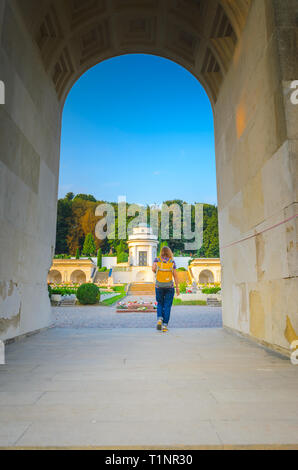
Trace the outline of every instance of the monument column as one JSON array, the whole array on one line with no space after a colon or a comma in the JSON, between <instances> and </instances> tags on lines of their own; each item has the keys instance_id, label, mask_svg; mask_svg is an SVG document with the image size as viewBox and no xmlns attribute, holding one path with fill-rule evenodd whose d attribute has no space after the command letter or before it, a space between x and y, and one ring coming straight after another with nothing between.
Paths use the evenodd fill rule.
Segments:
<instances>
[{"instance_id":1,"label":"monument column","mask_svg":"<svg viewBox=\"0 0 298 470\"><path fill-rule=\"evenodd\" d=\"M149 247L149 256L148 265L151 266L153 265L153 248L151 244Z\"/></svg>"}]
</instances>

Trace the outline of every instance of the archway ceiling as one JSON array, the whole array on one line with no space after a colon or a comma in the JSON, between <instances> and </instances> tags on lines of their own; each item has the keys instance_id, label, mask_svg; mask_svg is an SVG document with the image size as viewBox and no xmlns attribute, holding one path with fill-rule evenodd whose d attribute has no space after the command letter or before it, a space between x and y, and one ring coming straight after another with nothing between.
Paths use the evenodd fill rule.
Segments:
<instances>
[{"instance_id":1,"label":"archway ceiling","mask_svg":"<svg viewBox=\"0 0 298 470\"><path fill-rule=\"evenodd\" d=\"M59 99L62 104L72 86L85 71L105 59L128 53L146 53L158 55L175 61L195 75L205 88L213 104L216 102L221 85L228 70L238 41L245 24L252 0L25 0L17 0L27 26L40 53L44 66L54 85Z\"/></svg>"}]
</instances>

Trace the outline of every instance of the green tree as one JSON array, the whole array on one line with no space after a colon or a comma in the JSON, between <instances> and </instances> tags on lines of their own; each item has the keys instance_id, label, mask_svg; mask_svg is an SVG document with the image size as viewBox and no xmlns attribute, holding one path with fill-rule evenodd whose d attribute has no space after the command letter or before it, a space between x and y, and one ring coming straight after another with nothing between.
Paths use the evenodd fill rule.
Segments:
<instances>
[{"instance_id":1,"label":"green tree","mask_svg":"<svg viewBox=\"0 0 298 470\"><path fill-rule=\"evenodd\" d=\"M219 243L218 220L218 210L216 206L204 204L204 217L203 221L204 225L203 241L203 245L197 253L198 257L207 258L217 258L220 256Z\"/></svg>"},{"instance_id":2,"label":"green tree","mask_svg":"<svg viewBox=\"0 0 298 470\"><path fill-rule=\"evenodd\" d=\"M160 257L161 252L163 247L167 247L168 245L169 244L165 241L164 241L160 243L159 255Z\"/></svg>"},{"instance_id":3,"label":"green tree","mask_svg":"<svg viewBox=\"0 0 298 470\"><path fill-rule=\"evenodd\" d=\"M128 261L128 254L124 252L121 252L117 257L117 263L127 263Z\"/></svg>"},{"instance_id":4,"label":"green tree","mask_svg":"<svg viewBox=\"0 0 298 470\"><path fill-rule=\"evenodd\" d=\"M88 233L85 239L84 245L83 248L83 255L88 256L94 256L96 252L96 250L94 238L92 234L90 233Z\"/></svg>"},{"instance_id":5,"label":"green tree","mask_svg":"<svg viewBox=\"0 0 298 470\"><path fill-rule=\"evenodd\" d=\"M93 195L79 194L77 195L76 195L74 199L79 199L92 202L97 202L94 196Z\"/></svg>"},{"instance_id":6,"label":"green tree","mask_svg":"<svg viewBox=\"0 0 298 470\"><path fill-rule=\"evenodd\" d=\"M59 199L57 207L57 217L56 240L56 251L55 249L56 254L63 254L69 252L68 247L67 241L67 237L70 231L71 226L72 208L72 202L67 199Z\"/></svg>"},{"instance_id":7,"label":"green tree","mask_svg":"<svg viewBox=\"0 0 298 470\"><path fill-rule=\"evenodd\" d=\"M97 266L100 270L102 267L102 251L103 250L99 249L97 255Z\"/></svg>"},{"instance_id":8,"label":"green tree","mask_svg":"<svg viewBox=\"0 0 298 470\"><path fill-rule=\"evenodd\" d=\"M117 258L117 262L120 263L127 262L128 260L128 254L126 253L127 247L127 245L124 240L121 240L119 244L118 244L116 248Z\"/></svg>"},{"instance_id":9,"label":"green tree","mask_svg":"<svg viewBox=\"0 0 298 470\"><path fill-rule=\"evenodd\" d=\"M80 258L80 252L79 248L77 248L76 253L76 259L79 260Z\"/></svg>"},{"instance_id":10,"label":"green tree","mask_svg":"<svg viewBox=\"0 0 298 470\"><path fill-rule=\"evenodd\" d=\"M63 254L70 254L75 257L78 248L82 254L84 242L87 235L95 232L95 226L99 219L95 215L95 209L100 202L95 200L94 196L90 195L79 194L73 199L73 193L68 193L65 198L58 201L57 218L56 255ZM161 240L161 246L169 246L175 254L188 255L196 257L219 257L218 224L218 213L217 206L204 204L204 226L203 245L199 250L195 250L191 253L185 251L185 241L184 236L177 240L173 238L173 225L175 221L172 213L170 214L169 227L169 241ZM111 252L117 253L117 257L122 253L128 253L127 245L125 240L112 240L108 239L102 240L95 239L95 251L92 245L92 250L95 256L100 247L103 254L107 254ZM183 204L183 200L174 200L164 202L169 206L172 204L178 204L181 208L183 227L183 213L182 208ZM115 210L115 232L118 233L118 211L116 203L111 203ZM195 217L194 205L191 214L192 228L194 231ZM161 222L161 214L159 213L158 223L160 228ZM133 220L133 217L127 217L127 224ZM88 252L86 256L90 256Z\"/></svg>"}]
</instances>

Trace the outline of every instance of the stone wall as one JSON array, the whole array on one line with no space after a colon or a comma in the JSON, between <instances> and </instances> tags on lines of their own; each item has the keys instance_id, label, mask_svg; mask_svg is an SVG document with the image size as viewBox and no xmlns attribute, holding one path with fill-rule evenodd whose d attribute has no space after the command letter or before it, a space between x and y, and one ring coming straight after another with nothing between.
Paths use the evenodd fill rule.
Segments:
<instances>
[{"instance_id":1,"label":"stone wall","mask_svg":"<svg viewBox=\"0 0 298 470\"><path fill-rule=\"evenodd\" d=\"M0 0L0 75L6 86L6 104L0 106L0 248L1 257L0 268L0 338L4 339L16 336L48 326L50 321L50 305L46 287L47 274L51 266L55 242L56 208L59 164L60 130L60 111L55 91L42 65L38 51L34 45L15 7L15 2L10 0Z\"/></svg>"},{"instance_id":2,"label":"stone wall","mask_svg":"<svg viewBox=\"0 0 298 470\"><path fill-rule=\"evenodd\" d=\"M298 331L297 240L297 218L273 227L297 214L295 180L297 185L297 109L289 101L289 81L297 77L297 27L295 23L298 7L296 0L254 1L247 24L236 51L232 66L223 85L215 111L217 168L221 253L223 272L223 320L225 325L268 343L273 346L289 347L284 337L286 314L290 316Z\"/></svg>"}]
</instances>

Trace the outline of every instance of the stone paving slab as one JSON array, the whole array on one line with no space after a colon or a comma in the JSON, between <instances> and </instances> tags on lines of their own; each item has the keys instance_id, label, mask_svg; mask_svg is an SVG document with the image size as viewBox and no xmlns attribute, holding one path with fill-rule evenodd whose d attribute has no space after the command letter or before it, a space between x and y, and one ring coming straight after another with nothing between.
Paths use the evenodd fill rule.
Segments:
<instances>
[{"instance_id":1,"label":"stone paving slab","mask_svg":"<svg viewBox=\"0 0 298 470\"><path fill-rule=\"evenodd\" d=\"M154 328L157 316L156 312L149 313L149 312L128 313L124 312L116 313L116 306L106 307L98 307L57 307L52 309L53 324L58 327L63 328L150 328ZM193 306L177 306L172 308L170 328L218 328L222 327L222 309L217 307ZM125 298L126 303L130 298ZM148 300L147 296L142 299Z\"/></svg>"},{"instance_id":2,"label":"stone paving slab","mask_svg":"<svg viewBox=\"0 0 298 470\"><path fill-rule=\"evenodd\" d=\"M7 364L0 369L0 446L43 447L53 446L64 447L87 446L104 447L177 446L267 445L298 444L298 368L287 359L221 329L172 329L167 335L150 328L105 329L99 328L77 329L55 328L17 343L8 345L6 349Z\"/></svg>"}]
</instances>

